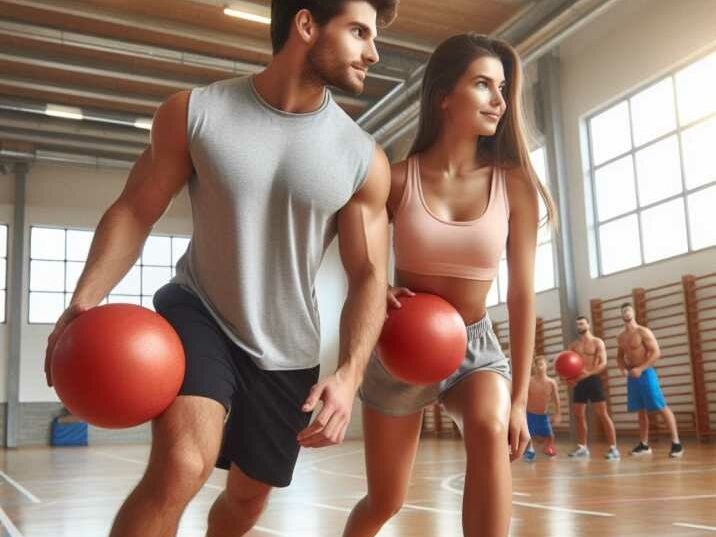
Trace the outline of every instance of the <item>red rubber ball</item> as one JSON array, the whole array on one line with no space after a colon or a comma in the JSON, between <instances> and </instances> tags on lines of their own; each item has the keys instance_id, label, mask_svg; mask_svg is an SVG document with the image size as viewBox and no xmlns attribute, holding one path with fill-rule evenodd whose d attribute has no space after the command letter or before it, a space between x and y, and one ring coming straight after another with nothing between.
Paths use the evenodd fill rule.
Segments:
<instances>
[{"instance_id":1,"label":"red rubber ball","mask_svg":"<svg viewBox=\"0 0 716 537\"><path fill-rule=\"evenodd\" d=\"M555 362L555 368L558 374L564 379L571 379L580 375L584 369L584 362L582 357L577 353L573 351L565 351L559 354Z\"/></svg>"},{"instance_id":2,"label":"red rubber ball","mask_svg":"<svg viewBox=\"0 0 716 537\"><path fill-rule=\"evenodd\" d=\"M52 380L58 396L70 412L95 426L107 428L125 428L135 426L157 417L174 401L184 379L185 361L182 343L170 324L161 316L148 309L133 304L111 304L97 307L80 314L63 332L53 352L52 361Z\"/></svg>"},{"instance_id":3,"label":"red rubber ball","mask_svg":"<svg viewBox=\"0 0 716 537\"><path fill-rule=\"evenodd\" d=\"M412 384L425 385L435 383L447 378L460 366L465 357L467 341L467 331L462 317L450 303L438 296L425 293L417 293L414 297L400 297L401 308L390 310L378 342L378 354L387 370L398 379Z\"/></svg>"}]
</instances>

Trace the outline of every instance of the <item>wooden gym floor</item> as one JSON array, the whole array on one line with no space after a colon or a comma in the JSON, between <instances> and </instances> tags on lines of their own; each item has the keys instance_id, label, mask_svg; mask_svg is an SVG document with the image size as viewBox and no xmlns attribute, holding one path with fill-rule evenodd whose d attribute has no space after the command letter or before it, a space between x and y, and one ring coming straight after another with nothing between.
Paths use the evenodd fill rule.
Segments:
<instances>
[{"instance_id":1,"label":"wooden gym floor","mask_svg":"<svg viewBox=\"0 0 716 537\"><path fill-rule=\"evenodd\" d=\"M630 438L621 445L623 460L611 463L600 458L605 446L593 446L593 459L574 461L565 456L571 445L559 444L559 458L550 460L540 454L533 464L518 461L513 464L514 494L512 537L668 536L677 537L716 536L716 445L686 442L686 456L680 460L667 459L667 441L655 442L653 455L637 459L626 455L633 442ZM108 446L83 448L29 448L0 452L0 537L106 537L112 519L122 501L141 476L148 453L148 446ZM365 491L362 443L349 442L335 448L302 452L292 487L273 492L269 507L250 536L339 537L350 508ZM428 537L461 536L460 517L464 456L461 442L450 439L423 439L420 448L406 506L379 535L383 537ZM206 526L206 515L212 502L221 489L226 472L217 470L186 511L179 532L180 537L203 537Z\"/></svg>"}]
</instances>

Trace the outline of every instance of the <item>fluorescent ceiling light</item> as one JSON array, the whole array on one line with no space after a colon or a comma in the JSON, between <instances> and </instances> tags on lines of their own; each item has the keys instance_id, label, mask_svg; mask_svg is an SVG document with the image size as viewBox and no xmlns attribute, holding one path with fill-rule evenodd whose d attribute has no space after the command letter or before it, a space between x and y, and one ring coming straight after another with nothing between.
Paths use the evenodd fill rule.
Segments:
<instances>
[{"instance_id":1,"label":"fluorescent ceiling light","mask_svg":"<svg viewBox=\"0 0 716 537\"><path fill-rule=\"evenodd\" d=\"M151 130L152 126L153 120L148 118L139 118L134 121L134 126L137 128L147 130Z\"/></svg>"},{"instance_id":2,"label":"fluorescent ceiling light","mask_svg":"<svg viewBox=\"0 0 716 537\"><path fill-rule=\"evenodd\" d=\"M267 6L260 5L245 1L237 1L224 8L224 14L227 15L267 25L271 23L270 10Z\"/></svg>"},{"instance_id":3,"label":"fluorescent ceiling light","mask_svg":"<svg viewBox=\"0 0 716 537\"><path fill-rule=\"evenodd\" d=\"M84 116L81 108L68 106L52 104L46 104L45 114L49 116L78 120L82 120Z\"/></svg>"}]
</instances>

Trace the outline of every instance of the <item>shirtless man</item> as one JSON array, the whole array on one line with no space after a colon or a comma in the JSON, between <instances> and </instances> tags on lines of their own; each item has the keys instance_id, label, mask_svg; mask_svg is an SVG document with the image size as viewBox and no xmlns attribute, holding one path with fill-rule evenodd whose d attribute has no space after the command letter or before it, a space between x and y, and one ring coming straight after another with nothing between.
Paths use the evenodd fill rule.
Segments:
<instances>
[{"instance_id":1,"label":"shirtless man","mask_svg":"<svg viewBox=\"0 0 716 537\"><path fill-rule=\"evenodd\" d=\"M667 406L659 384L657 374L653 366L661 354L656 338L650 329L637 324L633 307L629 302L621 305L622 318L624 322L624 330L618 337L618 350L617 361L619 369L627 378L627 398L628 412L639 412L640 443L631 451L632 455L644 455L652 452L648 443L649 425L648 411L662 413L671 434L672 441L669 457L674 458L682 457L684 451L680 441L675 418L671 409Z\"/></svg>"},{"instance_id":2,"label":"shirtless man","mask_svg":"<svg viewBox=\"0 0 716 537\"><path fill-rule=\"evenodd\" d=\"M551 425L558 425L561 420L561 409L557 382L547 375L547 362L544 356L536 356L533 363L533 373L530 379L527 407L527 417L528 427L531 438L544 438L544 453L550 457L555 457L557 453L554 444L555 437ZM523 457L526 462L531 462L537 457L531 439ZM551 424L546 409L551 402L554 406L554 412Z\"/></svg>"},{"instance_id":3,"label":"shirtless man","mask_svg":"<svg viewBox=\"0 0 716 537\"><path fill-rule=\"evenodd\" d=\"M568 455L573 458L584 458L589 457L590 453L587 447L587 433L586 404L590 402L601 423L609 444L609 448L604 456L608 460L620 460L620 454L616 444L616 433L614 424L608 413L605 395L599 375L606 369L607 361L606 347L603 341L591 333L589 320L582 315L576 318L576 327L579 335L578 339L571 343L569 348L580 355L584 359L585 368L580 375L567 381L574 389L573 397L575 418L577 433L577 448Z\"/></svg>"}]
</instances>

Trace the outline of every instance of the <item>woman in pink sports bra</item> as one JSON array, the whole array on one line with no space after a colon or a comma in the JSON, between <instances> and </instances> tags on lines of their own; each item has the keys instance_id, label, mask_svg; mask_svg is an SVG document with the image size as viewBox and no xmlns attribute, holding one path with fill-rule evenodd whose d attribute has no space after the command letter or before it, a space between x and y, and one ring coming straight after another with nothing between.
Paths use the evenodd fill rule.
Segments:
<instances>
[{"instance_id":1,"label":"woman in pink sports bra","mask_svg":"<svg viewBox=\"0 0 716 537\"><path fill-rule=\"evenodd\" d=\"M419 130L408 160L393 165L388 211L394 226L396 286L388 289L388 308L400 308L400 299L416 292L435 293L452 303L464 319L469 342L464 362L450 378L429 387L406 384L389 374L376 355L371 358L361 389L368 486L368 493L352 510L343 537L372 537L403 506L418 445L423 409L440 400L462 431L467 457L462 516L464 536L504 537L509 533L512 493L510 462L520 457L528 441L526 403L535 332L533 280L540 196L552 222L555 206L530 165L521 112L521 66L515 50L504 42L473 33L450 37L433 52L424 77ZM506 248L509 274L508 308L510 321L511 365L502 353L486 312L486 297Z\"/></svg>"}]
</instances>

